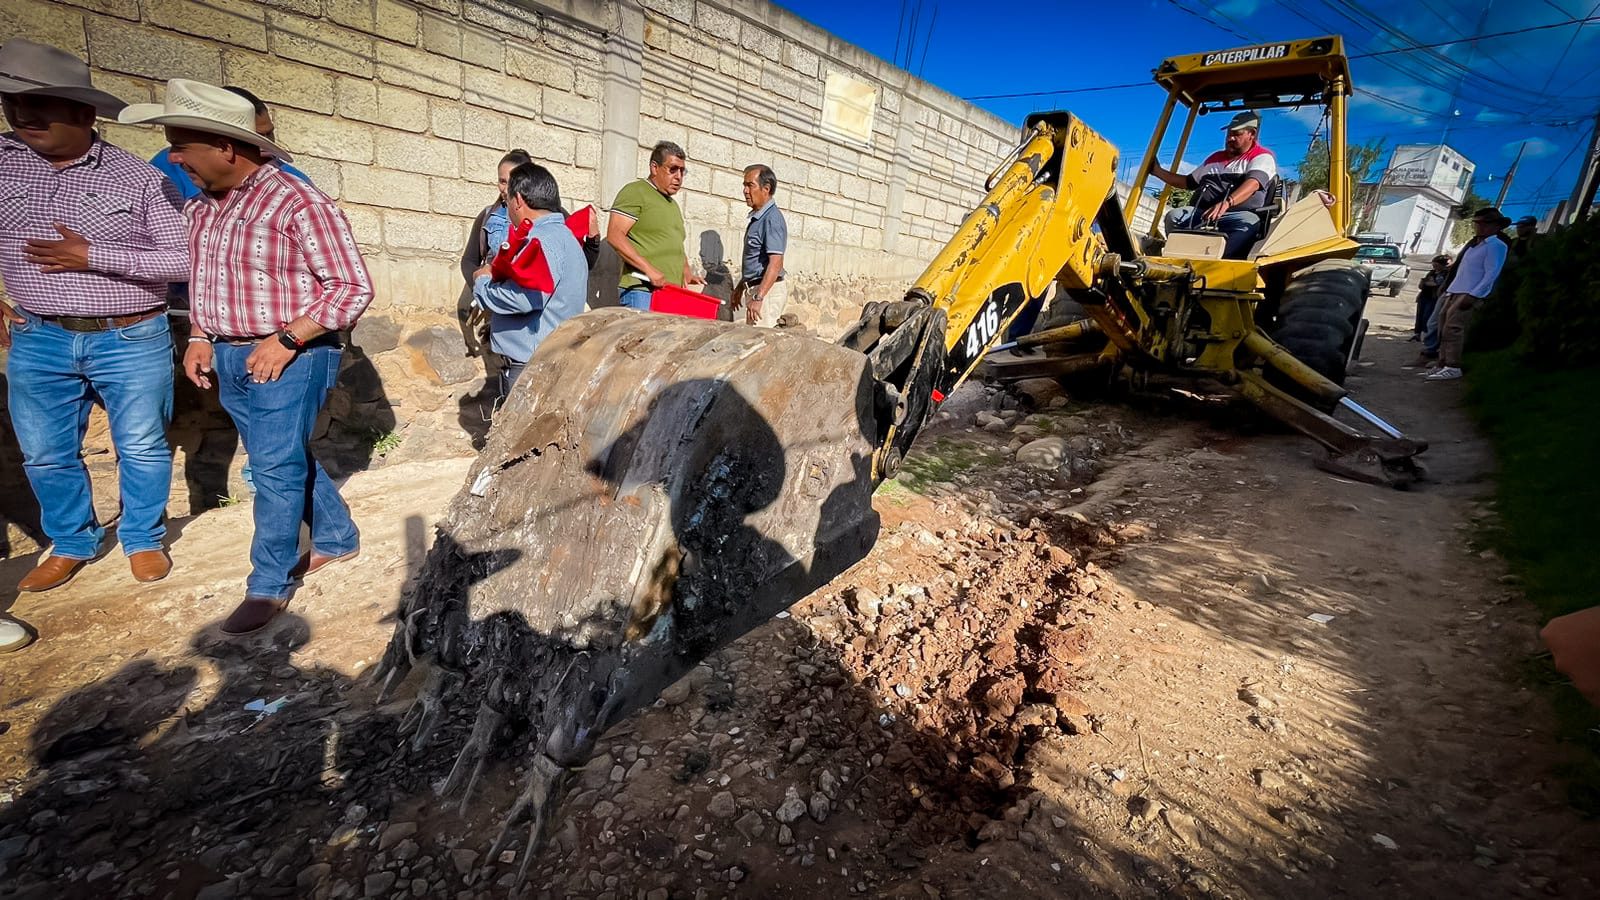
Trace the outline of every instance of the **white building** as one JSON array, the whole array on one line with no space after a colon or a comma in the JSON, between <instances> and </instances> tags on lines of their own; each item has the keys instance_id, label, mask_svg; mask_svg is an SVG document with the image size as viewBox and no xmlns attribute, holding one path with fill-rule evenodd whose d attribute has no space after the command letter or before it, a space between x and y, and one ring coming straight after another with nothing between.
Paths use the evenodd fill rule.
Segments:
<instances>
[{"instance_id":1,"label":"white building","mask_svg":"<svg viewBox=\"0 0 1600 900\"><path fill-rule=\"evenodd\" d=\"M1448 145L1404 144L1396 147L1378 185L1375 207L1363 218L1372 223L1366 230L1385 233L1407 253L1436 254L1449 248L1452 210L1466 195L1476 166Z\"/></svg>"}]
</instances>

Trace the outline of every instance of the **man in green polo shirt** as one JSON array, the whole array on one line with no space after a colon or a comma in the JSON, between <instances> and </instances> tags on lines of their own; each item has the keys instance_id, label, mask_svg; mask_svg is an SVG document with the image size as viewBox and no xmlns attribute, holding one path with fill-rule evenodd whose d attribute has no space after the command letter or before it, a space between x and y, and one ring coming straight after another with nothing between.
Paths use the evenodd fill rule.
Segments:
<instances>
[{"instance_id":1,"label":"man in green polo shirt","mask_svg":"<svg viewBox=\"0 0 1600 900\"><path fill-rule=\"evenodd\" d=\"M686 233L682 212L673 198L681 190L686 169L684 149L671 142L663 141L656 144L651 153L648 178L635 181L622 188L612 205L606 240L623 260L623 272L620 283L622 305L636 310L649 310L651 290L663 286L704 284L704 280L690 270L685 250Z\"/></svg>"}]
</instances>

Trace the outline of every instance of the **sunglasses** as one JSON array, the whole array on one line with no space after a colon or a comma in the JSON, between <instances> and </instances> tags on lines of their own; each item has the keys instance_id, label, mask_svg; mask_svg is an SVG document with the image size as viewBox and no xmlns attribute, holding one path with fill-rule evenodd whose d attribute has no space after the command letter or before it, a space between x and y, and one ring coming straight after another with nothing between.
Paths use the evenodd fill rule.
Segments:
<instances>
[{"instance_id":1,"label":"sunglasses","mask_svg":"<svg viewBox=\"0 0 1600 900\"><path fill-rule=\"evenodd\" d=\"M661 165L652 163L653 166L657 166L666 169L669 174L682 174L686 172L686 165L660 166Z\"/></svg>"}]
</instances>

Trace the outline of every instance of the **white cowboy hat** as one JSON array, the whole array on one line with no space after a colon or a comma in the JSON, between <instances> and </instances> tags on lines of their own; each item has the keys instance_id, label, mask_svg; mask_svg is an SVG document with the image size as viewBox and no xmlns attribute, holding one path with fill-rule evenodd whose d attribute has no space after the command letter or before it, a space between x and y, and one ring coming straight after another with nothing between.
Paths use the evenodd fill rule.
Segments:
<instances>
[{"instance_id":1,"label":"white cowboy hat","mask_svg":"<svg viewBox=\"0 0 1600 900\"><path fill-rule=\"evenodd\" d=\"M118 121L125 124L150 124L182 128L225 137L258 147L266 154L287 162L293 161L291 154L255 131L256 112L250 101L226 89L208 84L184 79L173 79L168 82L163 104L145 103L128 105L118 116Z\"/></svg>"},{"instance_id":2,"label":"white cowboy hat","mask_svg":"<svg viewBox=\"0 0 1600 900\"><path fill-rule=\"evenodd\" d=\"M99 116L114 117L126 106L125 102L110 94L92 87L89 67L85 62L60 49L21 38L13 38L0 47L0 94L11 94L56 97L92 106Z\"/></svg>"}]
</instances>

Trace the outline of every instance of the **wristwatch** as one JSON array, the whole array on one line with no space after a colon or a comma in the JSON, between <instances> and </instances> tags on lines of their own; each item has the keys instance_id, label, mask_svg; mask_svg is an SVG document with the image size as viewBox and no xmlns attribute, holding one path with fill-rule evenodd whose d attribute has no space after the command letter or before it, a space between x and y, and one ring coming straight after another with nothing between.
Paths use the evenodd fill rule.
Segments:
<instances>
[{"instance_id":1,"label":"wristwatch","mask_svg":"<svg viewBox=\"0 0 1600 900\"><path fill-rule=\"evenodd\" d=\"M276 333L279 341L285 348L294 351L298 351L303 350L306 342L298 338L286 328L282 328Z\"/></svg>"}]
</instances>

